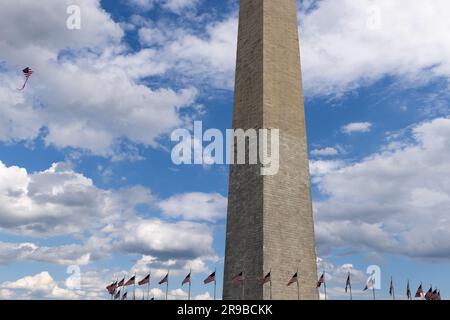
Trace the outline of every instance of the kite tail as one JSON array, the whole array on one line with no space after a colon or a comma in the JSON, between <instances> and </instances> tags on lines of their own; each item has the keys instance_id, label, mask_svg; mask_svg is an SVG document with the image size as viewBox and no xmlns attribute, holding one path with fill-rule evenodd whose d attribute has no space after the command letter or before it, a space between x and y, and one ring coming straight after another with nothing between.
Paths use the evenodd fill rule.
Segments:
<instances>
[{"instance_id":1,"label":"kite tail","mask_svg":"<svg viewBox=\"0 0 450 320\"><path fill-rule=\"evenodd\" d=\"M27 76L23 85L22 88L18 89L20 88L17 88L18 91L23 91L29 79L29 77Z\"/></svg>"}]
</instances>

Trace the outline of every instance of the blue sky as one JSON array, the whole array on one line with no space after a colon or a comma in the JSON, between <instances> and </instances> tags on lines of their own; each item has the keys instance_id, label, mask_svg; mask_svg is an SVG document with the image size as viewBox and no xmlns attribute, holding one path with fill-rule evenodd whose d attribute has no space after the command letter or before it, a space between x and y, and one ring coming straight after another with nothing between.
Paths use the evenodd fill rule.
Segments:
<instances>
[{"instance_id":1,"label":"blue sky","mask_svg":"<svg viewBox=\"0 0 450 320\"><path fill-rule=\"evenodd\" d=\"M228 167L219 165L177 166L172 163L170 134L176 128L191 128L194 120L202 120L204 128L217 128L224 131L231 126L238 1L173 0L69 1L49 0L43 5L30 0L20 0L21 4L1 2L0 10L0 298L106 299L105 283L137 273L139 278L152 271L152 295L161 299L165 292L156 283L171 269L170 298L186 297L187 288L180 288L181 280L193 268L193 298L211 299L213 289L200 283L217 268L219 297L222 282ZM389 277L394 277L398 297L403 298L408 278L414 291L420 282L437 286L447 298L450 286L447 280L450 255L450 186L447 178L450 173L450 123L449 114L450 42L446 41L450 25L445 16L450 4L444 0L424 4L420 1L323 0L298 2L303 73L319 268L327 271L330 299L348 298L343 291L347 272L353 272L355 299L371 299L371 295L360 291L365 285L367 266L378 265L381 269L380 298L388 298ZM81 8L81 30L66 29L67 6L73 4ZM29 65L36 71L24 92L15 90L22 80L20 70ZM68 270L80 270L79 275L69 274Z\"/></svg>"}]
</instances>

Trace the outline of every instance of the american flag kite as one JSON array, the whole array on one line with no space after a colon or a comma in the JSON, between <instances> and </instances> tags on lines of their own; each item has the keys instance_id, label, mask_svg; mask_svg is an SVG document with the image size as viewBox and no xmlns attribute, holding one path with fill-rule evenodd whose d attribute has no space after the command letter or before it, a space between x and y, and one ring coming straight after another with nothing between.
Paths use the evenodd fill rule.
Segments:
<instances>
[{"instance_id":1,"label":"american flag kite","mask_svg":"<svg viewBox=\"0 0 450 320\"><path fill-rule=\"evenodd\" d=\"M319 279L317 283L317 288L320 288L323 283L325 283L325 273L323 273Z\"/></svg>"},{"instance_id":2,"label":"american flag kite","mask_svg":"<svg viewBox=\"0 0 450 320\"><path fill-rule=\"evenodd\" d=\"M159 285L166 283L168 283L168 279L169 275L168 272L165 277L159 282Z\"/></svg>"},{"instance_id":3,"label":"american flag kite","mask_svg":"<svg viewBox=\"0 0 450 320\"><path fill-rule=\"evenodd\" d=\"M150 274L147 275L147 276L140 281L139 280L138 285L142 285L147 284L150 282Z\"/></svg>"},{"instance_id":4,"label":"american flag kite","mask_svg":"<svg viewBox=\"0 0 450 320\"><path fill-rule=\"evenodd\" d=\"M243 283L245 279L244 280L243 272L240 273L234 277L232 279L232 283L236 285L242 284Z\"/></svg>"},{"instance_id":5,"label":"american flag kite","mask_svg":"<svg viewBox=\"0 0 450 320\"><path fill-rule=\"evenodd\" d=\"M298 281L298 272L294 274L287 284L287 286L289 286L293 284L293 283L297 283Z\"/></svg>"},{"instance_id":6,"label":"american flag kite","mask_svg":"<svg viewBox=\"0 0 450 320\"><path fill-rule=\"evenodd\" d=\"M261 284L265 284L269 282L271 282L271 272L270 272L261 280Z\"/></svg>"},{"instance_id":7,"label":"american flag kite","mask_svg":"<svg viewBox=\"0 0 450 320\"><path fill-rule=\"evenodd\" d=\"M207 277L204 281L204 284L208 284L212 282L215 282L216 280L216 272L213 272L212 274Z\"/></svg>"},{"instance_id":8,"label":"american flag kite","mask_svg":"<svg viewBox=\"0 0 450 320\"><path fill-rule=\"evenodd\" d=\"M186 284L190 284L191 282L191 271L185 278L182 282L182 286Z\"/></svg>"},{"instance_id":9,"label":"american flag kite","mask_svg":"<svg viewBox=\"0 0 450 320\"><path fill-rule=\"evenodd\" d=\"M23 85L20 89L18 88L17 90L21 91L24 90L25 87L29 79L33 73L33 70L29 67L26 68L22 70L22 71L25 77L25 81Z\"/></svg>"}]
</instances>

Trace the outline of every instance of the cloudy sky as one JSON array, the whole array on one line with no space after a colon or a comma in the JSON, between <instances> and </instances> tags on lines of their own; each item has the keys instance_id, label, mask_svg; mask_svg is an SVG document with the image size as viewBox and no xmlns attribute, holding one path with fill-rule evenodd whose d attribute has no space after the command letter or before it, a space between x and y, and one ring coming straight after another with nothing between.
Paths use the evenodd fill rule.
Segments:
<instances>
[{"instance_id":1,"label":"cloudy sky","mask_svg":"<svg viewBox=\"0 0 450 320\"><path fill-rule=\"evenodd\" d=\"M188 288L181 288L181 281L191 268L193 272L193 297L200 299L212 298L212 289L200 283L215 268L218 272L218 291L221 291L228 176L227 166L177 166L172 163L170 133L177 128L191 128L194 119L203 121L203 127L224 130L231 126L238 5L237 0L127 0L111 1L89 0L20 0L0 2L0 298L43 298L106 299L105 285L113 280L136 273L139 279L152 271L151 294L160 299L164 289L155 283L171 269L170 299L186 298ZM347 272L354 275L354 293L358 299L372 298L363 291L368 265L381 267L381 297L388 298L389 279L393 275L399 297L403 298L408 278L414 290L420 282L437 286L449 297L450 247L450 44L448 40L450 3L446 0L423 1L415 0L298 0L299 23L306 104L319 269L328 271L330 298L346 298L343 289ZM81 30L70 30L66 27L67 7L74 4L81 8ZM16 90L23 80L20 70L30 65L35 72L23 93Z\"/></svg>"}]
</instances>

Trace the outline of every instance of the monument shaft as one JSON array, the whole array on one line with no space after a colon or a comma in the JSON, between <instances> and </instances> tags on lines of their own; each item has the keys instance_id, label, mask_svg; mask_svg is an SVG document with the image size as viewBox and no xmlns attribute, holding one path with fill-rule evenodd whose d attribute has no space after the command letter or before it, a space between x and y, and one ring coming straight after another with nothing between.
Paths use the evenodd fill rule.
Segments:
<instances>
[{"instance_id":1,"label":"monument shaft","mask_svg":"<svg viewBox=\"0 0 450 320\"><path fill-rule=\"evenodd\" d=\"M299 275L300 299L318 299L315 244L309 173L303 91L302 87L296 5L296 0L241 0L240 11L233 125L234 129L280 129L280 166L278 174L271 176L261 176L260 165L231 165L230 175L223 298L228 299L259 299L297 299L297 285L286 286L287 282L298 269ZM245 286L233 284L230 279L241 272L245 273ZM271 270L272 283L263 285L258 281Z\"/></svg>"}]
</instances>

